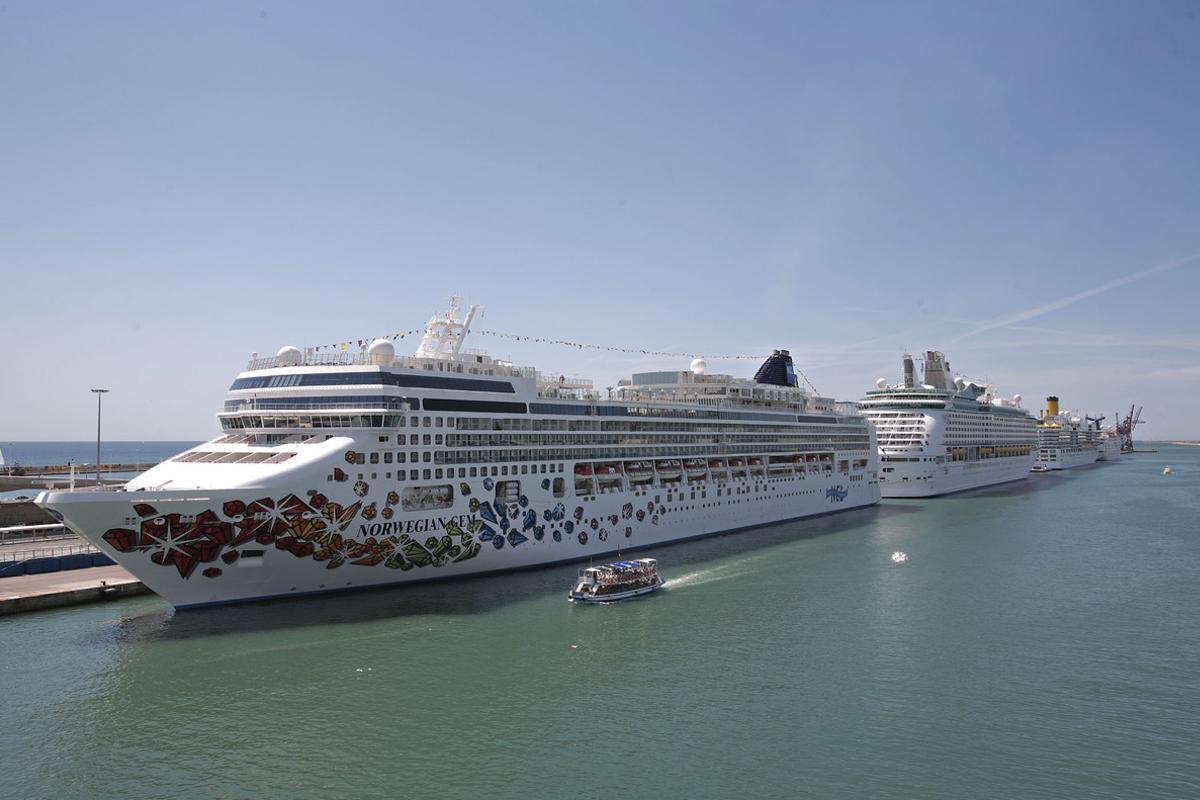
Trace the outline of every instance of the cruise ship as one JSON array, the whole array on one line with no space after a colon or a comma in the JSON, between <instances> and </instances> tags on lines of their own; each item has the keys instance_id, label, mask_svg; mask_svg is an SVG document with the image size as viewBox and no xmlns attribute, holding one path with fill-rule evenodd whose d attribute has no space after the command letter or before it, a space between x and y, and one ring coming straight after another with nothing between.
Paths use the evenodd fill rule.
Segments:
<instances>
[{"instance_id":1,"label":"cruise ship","mask_svg":"<svg viewBox=\"0 0 1200 800\"><path fill-rule=\"evenodd\" d=\"M1121 438L1114 425L1100 429L1099 450L1098 461L1115 461L1119 460L1123 453L1121 448L1122 444Z\"/></svg>"},{"instance_id":2,"label":"cruise ship","mask_svg":"<svg viewBox=\"0 0 1200 800\"><path fill-rule=\"evenodd\" d=\"M1010 399L997 396L991 386L952 376L949 363L940 351L925 352L922 381L918 384L912 355L903 354L903 382L893 387L882 377L858 404L862 414L870 420L876 433L880 460L880 489L884 498L929 497L1024 479L1030 471L1036 439L1034 418L1020 406L1020 394Z\"/></svg>"},{"instance_id":3,"label":"cruise ship","mask_svg":"<svg viewBox=\"0 0 1200 800\"><path fill-rule=\"evenodd\" d=\"M1092 426L1091 421L1068 412L1060 412L1058 396L1048 396L1046 400L1046 406L1040 415L1037 426L1037 450L1033 470L1039 472L1070 469L1093 464L1100 458L1101 452L1100 430Z\"/></svg>"},{"instance_id":4,"label":"cruise ship","mask_svg":"<svg viewBox=\"0 0 1200 800\"><path fill-rule=\"evenodd\" d=\"M601 394L586 380L547 375L462 347L474 315L453 300L448 310L430 320L414 357L397 357L393 341L379 338L357 352L319 353L284 346L274 358L255 358L233 381L219 416L222 435L144 472L120 488L41 492L36 501L178 608L363 588L500 571L590 558L686 539L869 506L881 499L874 435L862 416L835 413L832 401L799 387L792 359L785 349L772 353L752 379L708 373L702 358L685 370L636 374Z\"/></svg>"}]
</instances>

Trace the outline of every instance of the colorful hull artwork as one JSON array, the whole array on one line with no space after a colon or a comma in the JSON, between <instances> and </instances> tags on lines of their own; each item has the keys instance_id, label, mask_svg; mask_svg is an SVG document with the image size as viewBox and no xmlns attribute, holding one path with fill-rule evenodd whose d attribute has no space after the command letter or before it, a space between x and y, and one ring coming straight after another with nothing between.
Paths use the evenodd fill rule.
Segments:
<instances>
[{"instance_id":1,"label":"colorful hull artwork","mask_svg":"<svg viewBox=\"0 0 1200 800\"><path fill-rule=\"evenodd\" d=\"M789 478L744 477L698 487L640 486L590 497L556 496L550 478L523 476L524 493L502 501L497 495L504 485L487 478L455 482L450 492L434 497L408 497L396 482L360 480L348 487L350 477L338 467L308 481L328 488L276 494L263 490L45 492L41 499L68 525L178 608L350 589L505 570L580 559L874 504L881 498L876 482L845 485L845 476L800 474ZM345 453L347 463L354 463L354 450Z\"/></svg>"}]
</instances>

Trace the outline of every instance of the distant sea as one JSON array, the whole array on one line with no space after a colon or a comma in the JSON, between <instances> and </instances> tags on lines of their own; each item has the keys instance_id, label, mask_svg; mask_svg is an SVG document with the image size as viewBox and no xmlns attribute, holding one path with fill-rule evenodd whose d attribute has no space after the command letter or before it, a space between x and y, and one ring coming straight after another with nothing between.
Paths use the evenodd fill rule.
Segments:
<instances>
[{"instance_id":1,"label":"distant sea","mask_svg":"<svg viewBox=\"0 0 1200 800\"><path fill-rule=\"evenodd\" d=\"M71 442L61 441L42 442L0 441L0 448L6 467L18 464L27 468L74 463L79 465L79 475L87 473L86 465L93 465L96 460L96 441ZM136 469L130 473L109 473L108 477L124 478L131 477L160 462L199 444L193 441L101 441L101 463L135 464ZM0 500L12 499L36 495L37 488L0 492Z\"/></svg>"},{"instance_id":2,"label":"distant sea","mask_svg":"<svg viewBox=\"0 0 1200 800\"><path fill-rule=\"evenodd\" d=\"M96 459L96 441L73 442L61 441L35 442L7 441L0 440L0 449L8 466L17 463L27 467L66 464L73 461L77 464L94 464ZM193 441L105 441L101 440L101 462L152 465L199 444Z\"/></svg>"}]
</instances>

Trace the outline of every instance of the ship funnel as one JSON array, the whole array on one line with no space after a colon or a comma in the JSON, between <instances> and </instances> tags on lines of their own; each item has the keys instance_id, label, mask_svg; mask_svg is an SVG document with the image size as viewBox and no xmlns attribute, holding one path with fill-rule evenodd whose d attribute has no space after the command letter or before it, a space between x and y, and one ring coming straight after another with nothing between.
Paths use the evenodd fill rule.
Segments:
<instances>
[{"instance_id":1,"label":"ship funnel","mask_svg":"<svg viewBox=\"0 0 1200 800\"><path fill-rule=\"evenodd\" d=\"M924 383L930 385L940 391L953 391L953 384L949 376L948 363L945 359L944 354L938 351L927 351L925 355L924 370Z\"/></svg>"},{"instance_id":2,"label":"ship funnel","mask_svg":"<svg viewBox=\"0 0 1200 800\"><path fill-rule=\"evenodd\" d=\"M755 383L780 386L797 386L794 364L788 350L775 350L760 367L754 377Z\"/></svg>"},{"instance_id":3,"label":"ship funnel","mask_svg":"<svg viewBox=\"0 0 1200 800\"><path fill-rule=\"evenodd\" d=\"M904 379L903 384L904 388L915 388L916 386L914 361L911 354L905 353L902 360L903 365Z\"/></svg>"},{"instance_id":4,"label":"ship funnel","mask_svg":"<svg viewBox=\"0 0 1200 800\"><path fill-rule=\"evenodd\" d=\"M1046 399L1046 416L1054 416L1059 414L1059 398L1056 396L1048 396Z\"/></svg>"}]
</instances>

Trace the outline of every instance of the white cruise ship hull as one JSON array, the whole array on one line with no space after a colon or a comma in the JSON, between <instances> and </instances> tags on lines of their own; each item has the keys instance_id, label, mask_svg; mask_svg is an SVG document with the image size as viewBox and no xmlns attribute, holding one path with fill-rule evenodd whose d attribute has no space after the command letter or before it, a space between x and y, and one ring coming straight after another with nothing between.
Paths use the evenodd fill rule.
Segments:
<instances>
[{"instance_id":1,"label":"white cruise ship hull","mask_svg":"<svg viewBox=\"0 0 1200 800\"><path fill-rule=\"evenodd\" d=\"M590 497L554 496L551 479L522 475L524 492L514 503L500 504L489 479L458 481L453 506L432 511L403 510L394 489L382 480L371 486L311 482L312 488L295 491L264 489L157 491L42 492L37 501L177 608L366 588L524 568L596 557L682 540L869 506L880 501L879 487L867 469L850 474L828 472L783 478L754 477L723 482L610 491Z\"/></svg>"},{"instance_id":2,"label":"white cruise ship hull","mask_svg":"<svg viewBox=\"0 0 1200 800\"><path fill-rule=\"evenodd\" d=\"M1071 449L1059 448L1039 450L1033 467L1039 471L1072 469L1094 464L1098 460L1099 452L1095 447L1079 449Z\"/></svg>"},{"instance_id":3,"label":"white cruise ship hull","mask_svg":"<svg viewBox=\"0 0 1200 800\"><path fill-rule=\"evenodd\" d=\"M1121 445L1120 439L1115 436L1106 436L1101 439L1099 453L1097 460L1102 461L1114 461L1118 460L1122 454L1120 449Z\"/></svg>"},{"instance_id":4,"label":"white cruise ship hull","mask_svg":"<svg viewBox=\"0 0 1200 800\"><path fill-rule=\"evenodd\" d=\"M887 463L891 471L881 474L880 489L883 498L919 498L936 496L986 487L1026 479L1033 463L1033 455L1009 457L967 462L955 462L939 464L933 462L901 463Z\"/></svg>"}]
</instances>

